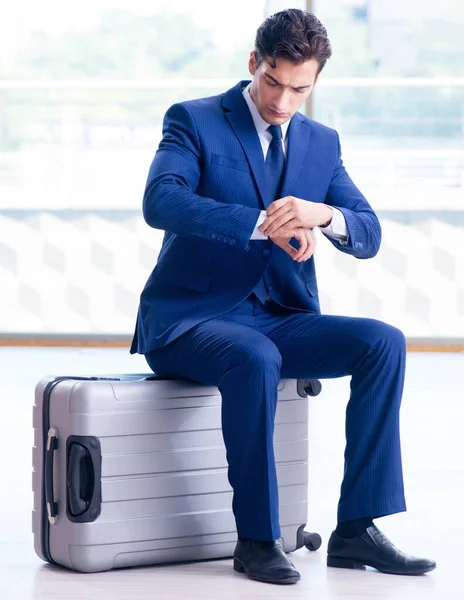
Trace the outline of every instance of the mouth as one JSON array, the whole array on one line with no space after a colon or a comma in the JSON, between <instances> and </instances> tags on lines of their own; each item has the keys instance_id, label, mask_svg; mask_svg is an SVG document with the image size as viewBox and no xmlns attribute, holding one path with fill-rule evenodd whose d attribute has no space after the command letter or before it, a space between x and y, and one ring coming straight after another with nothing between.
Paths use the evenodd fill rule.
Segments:
<instances>
[{"instance_id":1,"label":"mouth","mask_svg":"<svg viewBox=\"0 0 464 600\"><path fill-rule=\"evenodd\" d=\"M279 118L284 118L288 116L288 113L284 113L273 110L269 108L269 111L274 117Z\"/></svg>"}]
</instances>

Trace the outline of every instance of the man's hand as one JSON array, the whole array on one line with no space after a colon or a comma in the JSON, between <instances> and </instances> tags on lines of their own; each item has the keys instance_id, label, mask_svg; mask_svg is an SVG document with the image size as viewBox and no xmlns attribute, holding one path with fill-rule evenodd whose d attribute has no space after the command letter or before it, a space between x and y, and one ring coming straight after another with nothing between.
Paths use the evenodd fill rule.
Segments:
<instances>
[{"instance_id":1,"label":"man's hand","mask_svg":"<svg viewBox=\"0 0 464 600\"><path fill-rule=\"evenodd\" d=\"M310 229L298 228L295 232L295 234L289 237L287 236L282 237L276 236L272 236L272 241L283 250L294 260L298 262L302 262L308 260L314 252L316 244L316 238ZM292 237L296 238L299 244L299 248L296 249L288 243Z\"/></svg>"},{"instance_id":2,"label":"man's hand","mask_svg":"<svg viewBox=\"0 0 464 600\"><path fill-rule=\"evenodd\" d=\"M332 209L327 205L323 203L309 201L300 199L292 196L288 196L277 200L270 204L266 210L267 217L258 229L266 235L272 238L276 236L283 237L296 237L295 233L298 228L308 229L319 226L327 226L331 222L333 213Z\"/></svg>"}]
</instances>

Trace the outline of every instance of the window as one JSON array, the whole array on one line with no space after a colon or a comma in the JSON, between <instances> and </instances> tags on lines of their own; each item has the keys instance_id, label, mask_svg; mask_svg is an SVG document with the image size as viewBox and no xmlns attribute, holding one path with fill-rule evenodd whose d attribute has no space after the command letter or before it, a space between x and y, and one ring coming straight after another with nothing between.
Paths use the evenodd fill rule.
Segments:
<instances>
[{"instance_id":1,"label":"window","mask_svg":"<svg viewBox=\"0 0 464 600\"><path fill-rule=\"evenodd\" d=\"M464 332L464 216L464 44L462 40L464 9L461 3L451 0L435 3L424 3L417 0L334 0L314 3L314 11L326 26L333 46L333 54L314 93L313 118L339 130L344 161L350 175L379 215L383 230L382 248L375 260L354 262L351 258L334 252L325 244L320 244L318 271L322 306L328 312L380 318L403 329L408 336L427 337L454 337Z\"/></svg>"}]
</instances>

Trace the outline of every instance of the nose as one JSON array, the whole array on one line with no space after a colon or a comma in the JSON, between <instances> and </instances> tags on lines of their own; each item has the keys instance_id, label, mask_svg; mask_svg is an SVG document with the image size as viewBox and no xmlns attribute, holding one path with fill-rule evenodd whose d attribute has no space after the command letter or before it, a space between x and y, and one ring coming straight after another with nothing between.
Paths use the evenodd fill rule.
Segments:
<instances>
[{"instance_id":1,"label":"nose","mask_svg":"<svg viewBox=\"0 0 464 600\"><path fill-rule=\"evenodd\" d=\"M274 107L276 111L284 113L288 113L288 108L290 105L290 91L283 90L275 96L273 100Z\"/></svg>"}]
</instances>

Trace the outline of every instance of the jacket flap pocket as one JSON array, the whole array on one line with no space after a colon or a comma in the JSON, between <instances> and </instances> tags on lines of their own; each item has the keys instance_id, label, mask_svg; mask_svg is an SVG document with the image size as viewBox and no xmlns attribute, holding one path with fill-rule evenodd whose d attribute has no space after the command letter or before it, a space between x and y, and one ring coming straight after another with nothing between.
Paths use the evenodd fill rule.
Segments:
<instances>
[{"instance_id":1,"label":"jacket flap pocket","mask_svg":"<svg viewBox=\"0 0 464 600\"><path fill-rule=\"evenodd\" d=\"M162 262L158 262L155 271L155 276L157 276L171 284L197 291L206 291L208 288L211 280L211 276L195 272L192 270L187 270L183 268L174 267Z\"/></svg>"},{"instance_id":2,"label":"jacket flap pocket","mask_svg":"<svg viewBox=\"0 0 464 600\"><path fill-rule=\"evenodd\" d=\"M316 276L312 276L312 277L304 281L306 287L310 295L314 297L318 295L317 281Z\"/></svg>"}]
</instances>

